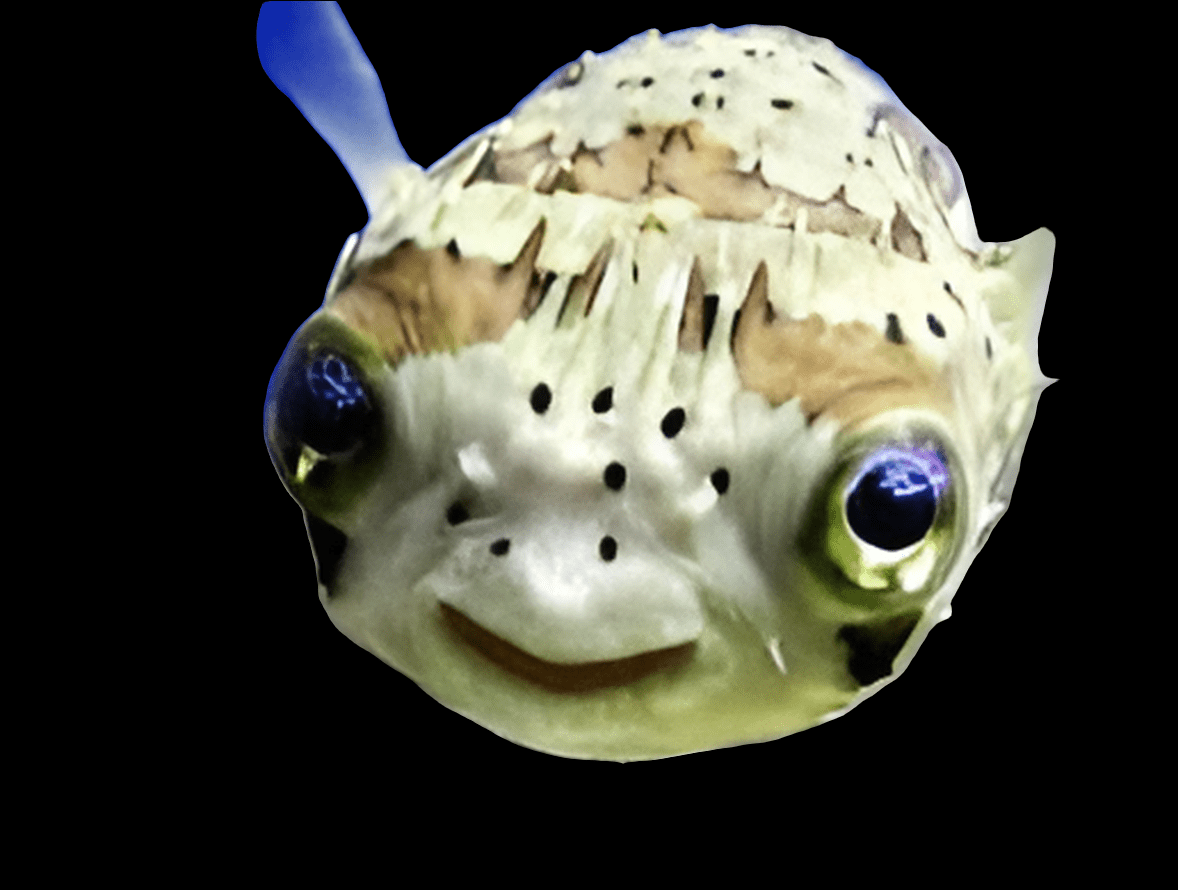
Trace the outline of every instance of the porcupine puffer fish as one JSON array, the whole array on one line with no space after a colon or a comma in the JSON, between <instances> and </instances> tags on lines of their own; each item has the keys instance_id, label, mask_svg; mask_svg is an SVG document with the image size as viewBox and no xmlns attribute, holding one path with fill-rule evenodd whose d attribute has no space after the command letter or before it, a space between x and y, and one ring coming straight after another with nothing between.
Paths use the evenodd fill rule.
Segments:
<instances>
[{"instance_id":1,"label":"porcupine puffer fish","mask_svg":"<svg viewBox=\"0 0 1178 890\"><path fill-rule=\"evenodd\" d=\"M980 242L957 164L875 74L828 42L775 26L640 34L601 56L589 52L553 75L513 111L424 171L401 150L376 76L336 4L266 5L258 22L262 65L342 158L370 209L369 225L346 242L320 308L295 333L272 376L264 411L265 440L277 472L305 515L323 607L343 634L409 677L439 702L516 744L567 757L632 762L784 737L842 714L901 674L934 624L949 615L951 597L1008 502L1041 389L1036 340L1052 267L1054 236L1044 228L1007 245Z\"/></svg>"}]
</instances>

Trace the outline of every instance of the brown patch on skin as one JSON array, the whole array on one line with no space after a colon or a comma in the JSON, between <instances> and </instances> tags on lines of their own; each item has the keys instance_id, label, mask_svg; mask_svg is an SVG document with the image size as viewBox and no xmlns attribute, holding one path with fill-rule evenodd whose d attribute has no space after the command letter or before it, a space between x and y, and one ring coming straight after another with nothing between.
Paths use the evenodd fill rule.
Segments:
<instances>
[{"instance_id":1,"label":"brown patch on skin","mask_svg":"<svg viewBox=\"0 0 1178 890\"><path fill-rule=\"evenodd\" d=\"M893 249L897 252L911 259L922 262L927 262L927 256L923 246L923 238L897 203L896 212L891 222L891 238Z\"/></svg>"},{"instance_id":2,"label":"brown patch on skin","mask_svg":"<svg viewBox=\"0 0 1178 890\"><path fill-rule=\"evenodd\" d=\"M534 292L542 277L535 274L535 263L544 237L545 223L541 218L510 265L500 265L484 257L466 257L448 247L421 249L408 240L358 273L350 285L338 294L326 310L377 343L387 361L393 366L407 355L455 349L476 342L493 342L501 339L516 319L526 315L528 306L539 298Z\"/></svg>"},{"instance_id":3,"label":"brown patch on skin","mask_svg":"<svg viewBox=\"0 0 1178 890\"><path fill-rule=\"evenodd\" d=\"M808 422L828 413L847 426L894 407L938 407L945 403L946 395L935 371L915 353L911 346L890 343L880 331L861 321L830 325L817 313L803 319L779 318L768 299L768 272L763 261L755 272L731 341L734 357L744 387L764 395L774 407L799 396Z\"/></svg>"},{"instance_id":4,"label":"brown patch on skin","mask_svg":"<svg viewBox=\"0 0 1178 890\"><path fill-rule=\"evenodd\" d=\"M530 183L535 190L549 195L558 189L634 202L671 195L686 197L698 205L703 216L714 219L748 221L760 219L776 202L774 225L792 225L801 206L808 209L807 232L830 232L873 241L884 228L884 222L848 204L843 186L826 200L818 200L766 183L758 164L749 173L736 170L736 150L711 136L699 120L670 125L630 124L622 137L596 149L580 144L569 158L560 158L551 152L552 135L526 148L500 152L490 147L469 183L484 180L525 186ZM911 241L906 229L901 243L907 247Z\"/></svg>"},{"instance_id":5,"label":"brown patch on skin","mask_svg":"<svg viewBox=\"0 0 1178 890\"><path fill-rule=\"evenodd\" d=\"M698 257L693 260L685 297L678 335L678 348L682 351L690 353L702 352L705 348L704 336L705 324L704 284Z\"/></svg>"},{"instance_id":6,"label":"brown patch on skin","mask_svg":"<svg viewBox=\"0 0 1178 890\"><path fill-rule=\"evenodd\" d=\"M824 202L805 202L808 208L808 216L807 231L811 233L830 232L849 237L857 237L873 241L882 227L881 221L848 204L845 195L845 186L841 185L835 194Z\"/></svg>"},{"instance_id":7,"label":"brown patch on skin","mask_svg":"<svg viewBox=\"0 0 1178 890\"><path fill-rule=\"evenodd\" d=\"M711 138L698 120L679 125L645 127L590 153L583 150L573 157L573 173L578 191L630 201L678 194L697 203L706 217L747 221L759 218L773 204L774 194L758 172L742 173L735 170L736 154L732 148Z\"/></svg>"}]
</instances>

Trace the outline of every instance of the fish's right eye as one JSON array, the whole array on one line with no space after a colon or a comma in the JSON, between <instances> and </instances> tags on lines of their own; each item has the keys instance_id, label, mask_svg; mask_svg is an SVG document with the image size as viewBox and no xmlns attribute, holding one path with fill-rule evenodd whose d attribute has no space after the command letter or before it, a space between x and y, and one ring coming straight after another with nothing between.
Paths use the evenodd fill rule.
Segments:
<instances>
[{"instance_id":1,"label":"fish's right eye","mask_svg":"<svg viewBox=\"0 0 1178 890\"><path fill-rule=\"evenodd\" d=\"M385 438L381 394L375 386L386 365L356 335L329 317L315 316L291 340L271 378L266 400L264 430L270 457L288 489L304 507L324 519L350 504L378 471Z\"/></svg>"},{"instance_id":2,"label":"fish's right eye","mask_svg":"<svg viewBox=\"0 0 1178 890\"><path fill-rule=\"evenodd\" d=\"M293 385L282 394L288 401L279 407L280 415L285 413L290 432L301 441L322 453L331 454L347 451L359 444L372 429L377 419L373 401L355 368L344 358L331 352L323 352L307 363L300 385Z\"/></svg>"}]
</instances>

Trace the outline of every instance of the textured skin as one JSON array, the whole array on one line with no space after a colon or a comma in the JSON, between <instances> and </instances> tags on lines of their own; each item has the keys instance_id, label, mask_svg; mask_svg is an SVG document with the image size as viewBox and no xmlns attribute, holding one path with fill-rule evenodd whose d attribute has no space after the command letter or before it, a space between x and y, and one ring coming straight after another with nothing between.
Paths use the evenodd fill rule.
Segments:
<instances>
[{"instance_id":1,"label":"textured skin","mask_svg":"<svg viewBox=\"0 0 1178 890\"><path fill-rule=\"evenodd\" d=\"M382 446L354 467L281 447L271 402L267 409L270 450L290 492L337 540L330 572L319 544L320 596L335 624L352 639L411 677L439 701L513 741L565 756L633 761L779 737L840 714L899 675L947 605L1007 501L1043 380L1034 350L1055 240L1044 229L1006 247L980 243L953 159L870 71L829 44L783 28L640 35L602 57L587 55L553 76L508 118L466 141L429 171L400 168L363 235L346 246L321 309L296 336L291 349L316 338L356 357L382 410ZM951 483L926 542L891 557L854 540L841 516L842 493L866 456L894 444L936 447L950 468Z\"/></svg>"}]
</instances>

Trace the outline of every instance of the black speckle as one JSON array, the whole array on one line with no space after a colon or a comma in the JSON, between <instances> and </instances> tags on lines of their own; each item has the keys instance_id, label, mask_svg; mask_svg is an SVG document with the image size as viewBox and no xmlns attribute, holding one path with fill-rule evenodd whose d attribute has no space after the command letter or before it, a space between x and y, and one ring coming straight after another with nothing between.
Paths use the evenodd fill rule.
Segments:
<instances>
[{"instance_id":1,"label":"black speckle","mask_svg":"<svg viewBox=\"0 0 1178 890\"><path fill-rule=\"evenodd\" d=\"M624 79L619 81L616 85L616 88L621 88L627 84L629 82L628 81Z\"/></svg>"},{"instance_id":2,"label":"black speckle","mask_svg":"<svg viewBox=\"0 0 1178 890\"><path fill-rule=\"evenodd\" d=\"M627 127L627 133L632 136L641 137L646 132L643 126L639 124L633 124Z\"/></svg>"},{"instance_id":3,"label":"black speckle","mask_svg":"<svg viewBox=\"0 0 1178 890\"><path fill-rule=\"evenodd\" d=\"M668 438L674 438L683 428L685 421L685 410L680 407L676 407L667 412L661 422L661 432Z\"/></svg>"},{"instance_id":4,"label":"black speckle","mask_svg":"<svg viewBox=\"0 0 1178 890\"><path fill-rule=\"evenodd\" d=\"M728 489L730 482L730 476L728 470L724 468L718 468L711 474L710 479L711 483L718 494L723 495Z\"/></svg>"},{"instance_id":5,"label":"black speckle","mask_svg":"<svg viewBox=\"0 0 1178 890\"><path fill-rule=\"evenodd\" d=\"M812 62L813 67L820 73L827 76L831 76L829 70L823 66L816 62Z\"/></svg>"},{"instance_id":6,"label":"black speckle","mask_svg":"<svg viewBox=\"0 0 1178 890\"><path fill-rule=\"evenodd\" d=\"M847 162L850 163L854 163L852 154L851 153L847 153L845 157Z\"/></svg>"},{"instance_id":7,"label":"black speckle","mask_svg":"<svg viewBox=\"0 0 1178 890\"><path fill-rule=\"evenodd\" d=\"M704 93L701 92L694 95L691 100L694 107L699 107L704 99Z\"/></svg>"},{"instance_id":8,"label":"black speckle","mask_svg":"<svg viewBox=\"0 0 1178 890\"><path fill-rule=\"evenodd\" d=\"M927 321L930 331L937 337L942 338L946 336L945 330L937 318L930 312L927 316Z\"/></svg>"},{"instance_id":9,"label":"black speckle","mask_svg":"<svg viewBox=\"0 0 1178 890\"><path fill-rule=\"evenodd\" d=\"M461 254L455 239L452 238L447 244L445 249L449 255L456 259L461 258Z\"/></svg>"},{"instance_id":10,"label":"black speckle","mask_svg":"<svg viewBox=\"0 0 1178 890\"><path fill-rule=\"evenodd\" d=\"M744 49L744 54L749 57L755 57L756 51L755 49Z\"/></svg>"},{"instance_id":11,"label":"black speckle","mask_svg":"<svg viewBox=\"0 0 1178 890\"><path fill-rule=\"evenodd\" d=\"M465 506L459 502L455 502L447 509L446 518L450 525L457 525L468 520L470 516L469 512Z\"/></svg>"},{"instance_id":12,"label":"black speckle","mask_svg":"<svg viewBox=\"0 0 1178 890\"><path fill-rule=\"evenodd\" d=\"M639 279L639 270L636 262L632 262L632 279L634 283L637 283Z\"/></svg>"},{"instance_id":13,"label":"black speckle","mask_svg":"<svg viewBox=\"0 0 1178 890\"><path fill-rule=\"evenodd\" d=\"M550 405L552 398L552 393L548 386L543 383L539 383L532 391L530 397L530 405L537 414L541 414L545 413Z\"/></svg>"},{"instance_id":14,"label":"black speckle","mask_svg":"<svg viewBox=\"0 0 1178 890\"><path fill-rule=\"evenodd\" d=\"M597 393L592 401L592 409L595 413L600 414L607 412L613 407L613 388L610 386L603 389Z\"/></svg>"},{"instance_id":15,"label":"black speckle","mask_svg":"<svg viewBox=\"0 0 1178 890\"><path fill-rule=\"evenodd\" d=\"M864 162L866 166L871 167L873 167L873 163L872 159L868 158L864 161Z\"/></svg>"},{"instance_id":16,"label":"black speckle","mask_svg":"<svg viewBox=\"0 0 1178 890\"><path fill-rule=\"evenodd\" d=\"M992 347L991 342L988 336L985 339L985 347L987 359L992 359Z\"/></svg>"},{"instance_id":17,"label":"black speckle","mask_svg":"<svg viewBox=\"0 0 1178 890\"><path fill-rule=\"evenodd\" d=\"M312 548L318 581L327 589L329 596L348 544L348 538L342 531L310 513L304 510L304 518Z\"/></svg>"},{"instance_id":18,"label":"black speckle","mask_svg":"<svg viewBox=\"0 0 1178 890\"><path fill-rule=\"evenodd\" d=\"M606 536L601 539L599 546L599 552L603 560L608 561L614 560L617 554L617 542L612 536Z\"/></svg>"},{"instance_id":19,"label":"black speckle","mask_svg":"<svg viewBox=\"0 0 1178 890\"><path fill-rule=\"evenodd\" d=\"M626 478L626 470L624 466L617 462L612 462L606 468L603 475L603 479L606 486L612 490L618 491L624 486Z\"/></svg>"},{"instance_id":20,"label":"black speckle","mask_svg":"<svg viewBox=\"0 0 1178 890\"><path fill-rule=\"evenodd\" d=\"M654 83L654 78L648 76L643 78L641 82L641 86L645 88L648 87Z\"/></svg>"},{"instance_id":21,"label":"black speckle","mask_svg":"<svg viewBox=\"0 0 1178 890\"><path fill-rule=\"evenodd\" d=\"M725 73L723 69L718 68L714 69L710 72L710 76L714 79L722 78Z\"/></svg>"},{"instance_id":22,"label":"black speckle","mask_svg":"<svg viewBox=\"0 0 1178 890\"><path fill-rule=\"evenodd\" d=\"M788 109L792 108L794 104L792 100L777 98L771 99L771 106L778 109Z\"/></svg>"},{"instance_id":23,"label":"black speckle","mask_svg":"<svg viewBox=\"0 0 1178 890\"><path fill-rule=\"evenodd\" d=\"M717 109L723 109L725 100L723 96L717 98L716 105Z\"/></svg>"},{"instance_id":24,"label":"black speckle","mask_svg":"<svg viewBox=\"0 0 1178 890\"><path fill-rule=\"evenodd\" d=\"M718 309L719 297L717 294L704 295L703 302L703 320L702 343L704 349L706 349L712 333Z\"/></svg>"},{"instance_id":25,"label":"black speckle","mask_svg":"<svg viewBox=\"0 0 1178 890\"><path fill-rule=\"evenodd\" d=\"M490 552L497 556L502 556L507 554L510 547L510 539L502 538L493 542L490 546Z\"/></svg>"},{"instance_id":26,"label":"black speckle","mask_svg":"<svg viewBox=\"0 0 1178 890\"><path fill-rule=\"evenodd\" d=\"M893 313L888 313L887 318L886 338L891 342L897 344L902 344L904 341L904 337L897 315Z\"/></svg>"}]
</instances>

